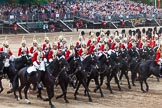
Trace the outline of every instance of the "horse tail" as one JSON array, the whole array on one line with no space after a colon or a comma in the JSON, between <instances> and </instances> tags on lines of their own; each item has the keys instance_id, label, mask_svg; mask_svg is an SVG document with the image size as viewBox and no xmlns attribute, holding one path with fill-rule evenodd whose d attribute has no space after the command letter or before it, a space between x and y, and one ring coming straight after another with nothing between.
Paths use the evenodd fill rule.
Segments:
<instances>
[{"instance_id":1,"label":"horse tail","mask_svg":"<svg viewBox=\"0 0 162 108\"><path fill-rule=\"evenodd\" d=\"M13 80L13 90L16 91L17 90L19 86L19 83L18 78L19 80L18 74L16 74Z\"/></svg>"}]
</instances>

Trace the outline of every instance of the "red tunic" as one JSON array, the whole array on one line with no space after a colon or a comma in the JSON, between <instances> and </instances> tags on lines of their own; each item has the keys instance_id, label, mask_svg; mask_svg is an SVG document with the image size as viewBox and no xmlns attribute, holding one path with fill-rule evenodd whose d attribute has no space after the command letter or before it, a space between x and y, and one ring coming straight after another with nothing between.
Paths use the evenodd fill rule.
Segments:
<instances>
[{"instance_id":1,"label":"red tunic","mask_svg":"<svg viewBox=\"0 0 162 108\"><path fill-rule=\"evenodd\" d=\"M138 48L141 49L143 45L143 44L140 39L138 43Z\"/></svg>"},{"instance_id":2,"label":"red tunic","mask_svg":"<svg viewBox=\"0 0 162 108\"><path fill-rule=\"evenodd\" d=\"M81 56L83 51L81 47L78 51L78 55L80 55Z\"/></svg>"},{"instance_id":3,"label":"red tunic","mask_svg":"<svg viewBox=\"0 0 162 108\"><path fill-rule=\"evenodd\" d=\"M155 47L155 40L151 40L150 43L150 47L153 48Z\"/></svg>"},{"instance_id":4,"label":"red tunic","mask_svg":"<svg viewBox=\"0 0 162 108\"><path fill-rule=\"evenodd\" d=\"M43 51L48 50L52 49L51 48L51 45L49 43L48 46L45 42L43 45Z\"/></svg>"},{"instance_id":5,"label":"red tunic","mask_svg":"<svg viewBox=\"0 0 162 108\"><path fill-rule=\"evenodd\" d=\"M159 47L156 52L156 56L155 61L158 62L159 62L160 56L161 58L161 52Z\"/></svg>"},{"instance_id":6,"label":"red tunic","mask_svg":"<svg viewBox=\"0 0 162 108\"><path fill-rule=\"evenodd\" d=\"M37 49L32 46L30 49L30 53L33 54L36 50Z\"/></svg>"},{"instance_id":7,"label":"red tunic","mask_svg":"<svg viewBox=\"0 0 162 108\"><path fill-rule=\"evenodd\" d=\"M39 55L38 52L38 51L34 53L32 58L32 62L35 62L36 60L37 64L40 64L41 62L41 60L42 62L45 57L44 53L42 52L41 51L42 55Z\"/></svg>"},{"instance_id":8,"label":"red tunic","mask_svg":"<svg viewBox=\"0 0 162 108\"><path fill-rule=\"evenodd\" d=\"M97 42L101 41L100 40L100 37L97 37Z\"/></svg>"},{"instance_id":9,"label":"red tunic","mask_svg":"<svg viewBox=\"0 0 162 108\"><path fill-rule=\"evenodd\" d=\"M108 41L108 44L112 44L110 43L112 42L110 38Z\"/></svg>"},{"instance_id":10,"label":"red tunic","mask_svg":"<svg viewBox=\"0 0 162 108\"><path fill-rule=\"evenodd\" d=\"M124 47L126 46L122 43L123 44L120 44L119 48L122 49L126 48Z\"/></svg>"},{"instance_id":11,"label":"red tunic","mask_svg":"<svg viewBox=\"0 0 162 108\"><path fill-rule=\"evenodd\" d=\"M80 46L79 45L79 42L76 42L76 47Z\"/></svg>"},{"instance_id":12,"label":"red tunic","mask_svg":"<svg viewBox=\"0 0 162 108\"><path fill-rule=\"evenodd\" d=\"M90 38L87 42L87 47L89 47L91 43L91 42Z\"/></svg>"},{"instance_id":13,"label":"red tunic","mask_svg":"<svg viewBox=\"0 0 162 108\"><path fill-rule=\"evenodd\" d=\"M94 47L95 49L94 45L91 45L89 50L89 54L92 54L94 51Z\"/></svg>"},{"instance_id":14,"label":"red tunic","mask_svg":"<svg viewBox=\"0 0 162 108\"><path fill-rule=\"evenodd\" d=\"M104 51L104 44L101 44L100 49L100 51Z\"/></svg>"},{"instance_id":15,"label":"red tunic","mask_svg":"<svg viewBox=\"0 0 162 108\"><path fill-rule=\"evenodd\" d=\"M58 50L50 50L47 58L49 59L47 60L54 59L57 54Z\"/></svg>"},{"instance_id":16,"label":"red tunic","mask_svg":"<svg viewBox=\"0 0 162 108\"><path fill-rule=\"evenodd\" d=\"M56 43L58 44L58 49L62 48L61 47L60 42Z\"/></svg>"},{"instance_id":17,"label":"red tunic","mask_svg":"<svg viewBox=\"0 0 162 108\"><path fill-rule=\"evenodd\" d=\"M29 53L29 51L27 47L23 48L21 48L23 47L19 48L18 52L18 56L24 55L28 55Z\"/></svg>"},{"instance_id":18,"label":"red tunic","mask_svg":"<svg viewBox=\"0 0 162 108\"><path fill-rule=\"evenodd\" d=\"M110 49L114 50L115 48L116 43L114 42L113 42L110 48Z\"/></svg>"},{"instance_id":19,"label":"red tunic","mask_svg":"<svg viewBox=\"0 0 162 108\"><path fill-rule=\"evenodd\" d=\"M10 49L8 51L4 51L6 50L2 47L1 49L0 47L0 51L5 52L7 52L11 57L13 54Z\"/></svg>"},{"instance_id":20,"label":"red tunic","mask_svg":"<svg viewBox=\"0 0 162 108\"><path fill-rule=\"evenodd\" d=\"M132 43L130 41L128 44L128 49L131 49L132 47Z\"/></svg>"},{"instance_id":21,"label":"red tunic","mask_svg":"<svg viewBox=\"0 0 162 108\"><path fill-rule=\"evenodd\" d=\"M68 50L66 50L65 55L65 59L67 60L70 56L70 51Z\"/></svg>"}]
</instances>

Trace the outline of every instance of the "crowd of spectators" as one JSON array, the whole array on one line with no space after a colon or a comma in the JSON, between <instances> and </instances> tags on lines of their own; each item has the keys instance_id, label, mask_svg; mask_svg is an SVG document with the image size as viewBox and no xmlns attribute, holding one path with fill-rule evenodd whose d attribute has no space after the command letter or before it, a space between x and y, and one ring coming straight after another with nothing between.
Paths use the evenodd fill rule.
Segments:
<instances>
[{"instance_id":1,"label":"crowd of spectators","mask_svg":"<svg viewBox=\"0 0 162 108\"><path fill-rule=\"evenodd\" d=\"M138 2L138 3L133 2L129 0L101 0L85 2L68 2L65 0L62 2L51 2L45 5L33 5L7 4L1 4L0 7L0 18L3 19L13 19L15 18L23 20L45 20L50 18L51 19L63 19L61 20L73 19L74 15L98 22L101 21L111 21L124 20L142 18L154 19L152 18L162 19L162 9L158 9L153 6L152 6Z\"/></svg>"}]
</instances>

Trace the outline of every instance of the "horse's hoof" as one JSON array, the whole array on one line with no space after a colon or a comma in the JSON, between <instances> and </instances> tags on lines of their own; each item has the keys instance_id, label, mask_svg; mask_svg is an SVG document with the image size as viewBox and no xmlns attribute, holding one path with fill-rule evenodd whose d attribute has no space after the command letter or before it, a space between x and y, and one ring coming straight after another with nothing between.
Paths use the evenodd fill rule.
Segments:
<instances>
[{"instance_id":1,"label":"horse's hoof","mask_svg":"<svg viewBox=\"0 0 162 108\"><path fill-rule=\"evenodd\" d=\"M135 86L137 85L133 84L131 85Z\"/></svg>"},{"instance_id":2,"label":"horse's hoof","mask_svg":"<svg viewBox=\"0 0 162 108\"><path fill-rule=\"evenodd\" d=\"M74 97L75 100L77 100L77 97Z\"/></svg>"},{"instance_id":3,"label":"horse's hoof","mask_svg":"<svg viewBox=\"0 0 162 108\"><path fill-rule=\"evenodd\" d=\"M111 92L109 93L113 94L115 93Z\"/></svg>"},{"instance_id":4,"label":"horse's hoof","mask_svg":"<svg viewBox=\"0 0 162 108\"><path fill-rule=\"evenodd\" d=\"M148 90L150 89L146 89L146 92L150 91Z\"/></svg>"},{"instance_id":5,"label":"horse's hoof","mask_svg":"<svg viewBox=\"0 0 162 108\"><path fill-rule=\"evenodd\" d=\"M37 99L38 97L39 99L43 100L43 97L41 95L37 95Z\"/></svg>"},{"instance_id":6,"label":"horse's hoof","mask_svg":"<svg viewBox=\"0 0 162 108\"><path fill-rule=\"evenodd\" d=\"M131 89L131 86L128 86L129 89Z\"/></svg>"},{"instance_id":7,"label":"horse's hoof","mask_svg":"<svg viewBox=\"0 0 162 108\"><path fill-rule=\"evenodd\" d=\"M17 97L17 101L21 100L20 99L20 97Z\"/></svg>"},{"instance_id":8,"label":"horse's hoof","mask_svg":"<svg viewBox=\"0 0 162 108\"><path fill-rule=\"evenodd\" d=\"M51 105L51 108L55 108L55 106L53 105Z\"/></svg>"},{"instance_id":9,"label":"horse's hoof","mask_svg":"<svg viewBox=\"0 0 162 108\"><path fill-rule=\"evenodd\" d=\"M89 102L92 102L92 99L90 97Z\"/></svg>"},{"instance_id":10,"label":"horse's hoof","mask_svg":"<svg viewBox=\"0 0 162 108\"><path fill-rule=\"evenodd\" d=\"M49 99L47 98L45 99L42 100L44 101L49 101Z\"/></svg>"},{"instance_id":11,"label":"horse's hoof","mask_svg":"<svg viewBox=\"0 0 162 108\"><path fill-rule=\"evenodd\" d=\"M12 90L8 91L7 90L7 94L13 93L12 92Z\"/></svg>"},{"instance_id":12,"label":"horse's hoof","mask_svg":"<svg viewBox=\"0 0 162 108\"><path fill-rule=\"evenodd\" d=\"M101 96L102 97L104 97L103 93Z\"/></svg>"},{"instance_id":13,"label":"horse's hoof","mask_svg":"<svg viewBox=\"0 0 162 108\"><path fill-rule=\"evenodd\" d=\"M69 103L68 99L67 101L66 99L65 103Z\"/></svg>"},{"instance_id":14,"label":"horse's hoof","mask_svg":"<svg viewBox=\"0 0 162 108\"><path fill-rule=\"evenodd\" d=\"M25 102L28 104L31 104L30 100L26 99L25 98Z\"/></svg>"},{"instance_id":15,"label":"horse's hoof","mask_svg":"<svg viewBox=\"0 0 162 108\"><path fill-rule=\"evenodd\" d=\"M146 93L146 91L144 90L141 91L144 93Z\"/></svg>"},{"instance_id":16,"label":"horse's hoof","mask_svg":"<svg viewBox=\"0 0 162 108\"><path fill-rule=\"evenodd\" d=\"M79 95L79 92L77 92L76 95Z\"/></svg>"}]
</instances>

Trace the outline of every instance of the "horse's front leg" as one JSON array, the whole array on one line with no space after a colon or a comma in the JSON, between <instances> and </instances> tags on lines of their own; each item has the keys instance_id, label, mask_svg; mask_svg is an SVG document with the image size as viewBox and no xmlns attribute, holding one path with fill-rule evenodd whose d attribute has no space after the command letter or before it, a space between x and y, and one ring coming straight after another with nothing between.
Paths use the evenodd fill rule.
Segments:
<instances>
[{"instance_id":1,"label":"horse's front leg","mask_svg":"<svg viewBox=\"0 0 162 108\"><path fill-rule=\"evenodd\" d=\"M30 86L30 84L27 84L24 89L25 99L25 100L27 104L31 104L30 100L28 99L27 92Z\"/></svg>"},{"instance_id":2,"label":"horse's front leg","mask_svg":"<svg viewBox=\"0 0 162 108\"><path fill-rule=\"evenodd\" d=\"M127 71L123 71L123 73L124 73L128 83L128 88L131 89L131 85L129 80L128 73Z\"/></svg>"},{"instance_id":3,"label":"horse's front leg","mask_svg":"<svg viewBox=\"0 0 162 108\"><path fill-rule=\"evenodd\" d=\"M51 100L53 96L53 91L54 93L53 88L54 87L47 87L47 91L49 102L49 106L50 104L51 108L55 108L55 106L53 105Z\"/></svg>"},{"instance_id":4,"label":"horse's front leg","mask_svg":"<svg viewBox=\"0 0 162 108\"><path fill-rule=\"evenodd\" d=\"M2 78L0 78L0 89L1 87L0 94L4 89L2 85Z\"/></svg>"},{"instance_id":5,"label":"horse's front leg","mask_svg":"<svg viewBox=\"0 0 162 108\"><path fill-rule=\"evenodd\" d=\"M140 79L141 91L142 89L143 93L147 92L143 89L143 79Z\"/></svg>"},{"instance_id":6,"label":"horse's front leg","mask_svg":"<svg viewBox=\"0 0 162 108\"><path fill-rule=\"evenodd\" d=\"M144 81L146 85L146 91L148 92L149 91L149 87L147 81L147 79L144 80Z\"/></svg>"}]
</instances>

